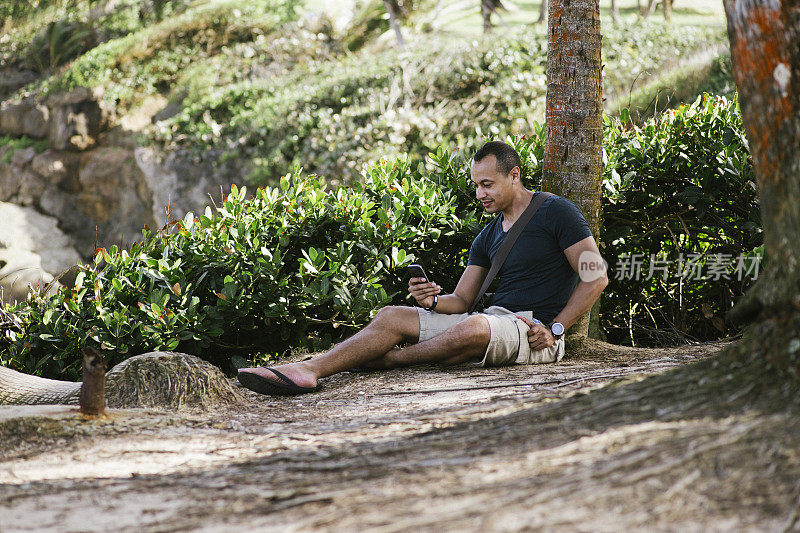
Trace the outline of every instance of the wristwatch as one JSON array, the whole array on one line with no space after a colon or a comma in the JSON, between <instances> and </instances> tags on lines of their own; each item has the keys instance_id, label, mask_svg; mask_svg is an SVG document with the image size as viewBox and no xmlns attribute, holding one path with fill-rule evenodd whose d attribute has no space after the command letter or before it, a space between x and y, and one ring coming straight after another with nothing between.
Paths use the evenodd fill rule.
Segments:
<instances>
[{"instance_id":1,"label":"wristwatch","mask_svg":"<svg viewBox=\"0 0 800 533\"><path fill-rule=\"evenodd\" d=\"M433 303L430 307L426 308L423 308L427 311L433 311L436 307L438 303L438 295L434 295L434 298Z\"/></svg>"},{"instance_id":2,"label":"wristwatch","mask_svg":"<svg viewBox=\"0 0 800 533\"><path fill-rule=\"evenodd\" d=\"M557 340L561 338L564 334L565 330L564 325L559 322L552 322L549 327L553 335Z\"/></svg>"}]
</instances>

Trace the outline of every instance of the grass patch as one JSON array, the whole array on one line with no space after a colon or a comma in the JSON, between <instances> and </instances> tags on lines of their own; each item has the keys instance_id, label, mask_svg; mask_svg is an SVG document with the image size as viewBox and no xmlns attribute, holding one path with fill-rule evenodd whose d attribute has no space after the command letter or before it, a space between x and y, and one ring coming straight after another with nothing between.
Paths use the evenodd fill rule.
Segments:
<instances>
[{"instance_id":1,"label":"grass patch","mask_svg":"<svg viewBox=\"0 0 800 533\"><path fill-rule=\"evenodd\" d=\"M33 147L37 153L42 153L47 149L49 144L46 139L34 139L25 136L17 138L6 135L0 136L0 153L6 151L0 158L0 163L8 163L16 150ZM5 147L11 147L9 149Z\"/></svg>"}]
</instances>

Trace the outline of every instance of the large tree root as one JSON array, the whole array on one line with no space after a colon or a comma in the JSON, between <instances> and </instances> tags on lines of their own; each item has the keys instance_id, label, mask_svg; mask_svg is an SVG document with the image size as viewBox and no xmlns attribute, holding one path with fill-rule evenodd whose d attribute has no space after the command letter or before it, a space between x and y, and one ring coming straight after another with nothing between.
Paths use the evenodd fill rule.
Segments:
<instances>
[{"instance_id":1,"label":"large tree root","mask_svg":"<svg viewBox=\"0 0 800 533\"><path fill-rule=\"evenodd\" d=\"M129 358L116 366L106 375L106 399L110 408L154 407L175 409L186 407L209 409L231 405L246 403L247 399L215 366L195 356L173 352L153 352ZM0 405L77 404L80 391L81 383L45 379L0 367Z\"/></svg>"}]
</instances>

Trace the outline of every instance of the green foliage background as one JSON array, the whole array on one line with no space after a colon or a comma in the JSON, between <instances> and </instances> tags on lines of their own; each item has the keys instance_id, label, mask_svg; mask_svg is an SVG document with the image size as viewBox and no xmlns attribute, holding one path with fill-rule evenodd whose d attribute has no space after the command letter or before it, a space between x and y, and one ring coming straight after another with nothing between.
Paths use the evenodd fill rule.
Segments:
<instances>
[{"instance_id":1,"label":"green foliage background","mask_svg":"<svg viewBox=\"0 0 800 533\"><path fill-rule=\"evenodd\" d=\"M405 265L417 260L450 292L465 266L468 246L487 219L473 199L465 152L438 148L423 165L402 158L368 165L361 180L350 187L326 188L324 179L295 172L282 178L278 186L259 188L252 197L236 186L217 208L207 208L202 216L189 215L158 232L145 231L142 240L129 250L103 250L79 273L74 287L64 288L52 297L35 299L11 309L15 326L7 329L1 363L29 372L54 377L79 377L79 347L88 344L107 349L111 365L130 355L158 349L173 349L198 354L230 370L234 356L258 362L296 347L321 350L366 323L382 305L407 302ZM753 253L761 243L757 198L736 102L707 95L691 105L652 120L640 128L609 120L605 126L604 215L606 220L601 248L612 267L612 283L603 302L603 320L612 341L656 342L660 339L625 338L628 323L637 320L665 330L680 324L696 338L713 338L717 332L714 322L746 288L747 282L614 280L615 256L625 253ZM537 188L541 171L543 129L537 125L533 135L512 140L522 156L529 187Z\"/></svg>"}]
</instances>

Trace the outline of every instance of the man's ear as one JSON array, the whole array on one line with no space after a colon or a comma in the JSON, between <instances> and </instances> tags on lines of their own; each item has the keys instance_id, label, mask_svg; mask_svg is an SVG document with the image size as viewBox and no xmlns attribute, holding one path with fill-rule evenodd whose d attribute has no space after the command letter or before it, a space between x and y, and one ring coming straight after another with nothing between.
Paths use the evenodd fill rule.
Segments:
<instances>
[{"instance_id":1,"label":"man's ear","mask_svg":"<svg viewBox=\"0 0 800 533\"><path fill-rule=\"evenodd\" d=\"M512 182L515 181L520 181L521 183L521 170L519 166L514 166L509 174L512 180Z\"/></svg>"}]
</instances>

